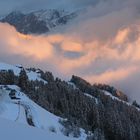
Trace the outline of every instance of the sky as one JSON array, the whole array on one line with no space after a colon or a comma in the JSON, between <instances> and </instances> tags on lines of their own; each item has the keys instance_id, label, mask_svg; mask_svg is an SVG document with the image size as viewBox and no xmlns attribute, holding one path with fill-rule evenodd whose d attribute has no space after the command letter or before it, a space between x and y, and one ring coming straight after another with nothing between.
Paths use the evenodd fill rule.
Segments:
<instances>
[{"instance_id":1,"label":"sky","mask_svg":"<svg viewBox=\"0 0 140 140\"><path fill-rule=\"evenodd\" d=\"M59 9L71 10L80 9L86 7L90 5L95 5L101 0L58 0L60 1L56 0L23 0L25 1L21 0L0 0L0 15L4 15L8 13L13 10L21 10L25 12L36 10L45 9L53 9L51 8L56 9L56 8Z\"/></svg>"},{"instance_id":2,"label":"sky","mask_svg":"<svg viewBox=\"0 0 140 140\"><path fill-rule=\"evenodd\" d=\"M55 32L51 33L48 35L24 35L17 32L14 27L7 24L0 23L0 61L15 64L22 64L26 66L33 66L43 68L41 69L52 71L56 75L66 80L70 79L71 75L74 74L82 77L92 83L104 83L112 85L126 93L131 99L136 100L140 103L140 85L139 87L140 79L140 25L140 0L67 0L46 0L26 0L22 1L18 0L6 0L4 1L0 0L0 15L4 15L13 10L17 10L19 9L25 12L41 9L61 9L73 11L80 9L84 9L75 20L66 26L60 28Z\"/></svg>"}]
</instances>

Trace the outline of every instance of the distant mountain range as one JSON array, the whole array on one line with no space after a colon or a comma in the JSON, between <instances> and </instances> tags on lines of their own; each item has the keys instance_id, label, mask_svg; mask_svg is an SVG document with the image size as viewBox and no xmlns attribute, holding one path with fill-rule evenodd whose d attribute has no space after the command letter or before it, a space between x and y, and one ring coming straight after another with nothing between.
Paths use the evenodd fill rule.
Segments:
<instances>
[{"instance_id":1,"label":"distant mountain range","mask_svg":"<svg viewBox=\"0 0 140 140\"><path fill-rule=\"evenodd\" d=\"M58 26L64 25L68 23L72 20L77 16L77 13L75 12L67 12L63 10L57 10L52 9L48 10L41 10L33 12L27 13L26 14L19 11L14 11L5 16L0 19L0 22L7 23L8 23L16 28L18 32L25 34L41 34L46 33L50 31Z\"/></svg>"}]
</instances>

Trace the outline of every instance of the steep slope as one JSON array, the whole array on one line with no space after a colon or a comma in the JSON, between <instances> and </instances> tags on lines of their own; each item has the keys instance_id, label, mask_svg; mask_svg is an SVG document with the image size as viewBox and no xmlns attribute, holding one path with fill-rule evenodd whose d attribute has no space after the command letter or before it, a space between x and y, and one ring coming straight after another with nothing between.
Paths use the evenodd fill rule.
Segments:
<instances>
[{"instance_id":1,"label":"steep slope","mask_svg":"<svg viewBox=\"0 0 140 140\"><path fill-rule=\"evenodd\" d=\"M54 127L55 129L59 129L60 125L58 123L60 118L48 112L42 108L40 107L28 98L24 93L20 91L20 88L15 85L8 85L2 86L1 84L0 89L1 101L1 105L0 107L2 108L1 110L0 117L6 118L12 120L16 122L19 122L27 124L28 122L28 117L32 117L31 118L33 122L33 125L39 128L45 129L49 129L49 127ZM52 125L54 124L55 126Z\"/></svg>"},{"instance_id":2,"label":"steep slope","mask_svg":"<svg viewBox=\"0 0 140 140\"><path fill-rule=\"evenodd\" d=\"M6 140L20 140L18 139L23 140L47 140L45 139L52 140L74 140L73 138L71 139L62 135L50 133L46 131L41 130L36 128L30 127L29 126L16 123L13 122L5 119L0 118L0 122L1 126L0 124L1 135L1 139Z\"/></svg>"},{"instance_id":3,"label":"steep slope","mask_svg":"<svg viewBox=\"0 0 140 140\"><path fill-rule=\"evenodd\" d=\"M70 81L74 86L86 93L86 92L90 94L92 94L94 92L98 92L99 90L105 93L108 93L106 92L110 93L110 95L115 97L119 99L127 102L128 100L127 96L122 92L113 87L109 85L103 84L96 84L92 85L86 81L81 78L77 76L75 76L73 75Z\"/></svg>"},{"instance_id":4,"label":"steep slope","mask_svg":"<svg viewBox=\"0 0 140 140\"><path fill-rule=\"evenodd\" d=\"M46 132L48 133L52 133L56 134L64 139L66 139L62 131L63 127L59 122L62 118L56 116L50 113L39 106L28 98L24 93L20 91L20 88L15 85L1 85L0 88L0 118L2 118L10 120L16 123L24 124L29 125L42 129ZM77 138L77 140L79 139L84 140L87 136L87 135L83 133L80 138ZM47 138L49 137L46 134ZM72 136L71 137L74 139ZM82 130L81 131L82 133Z\"/></svg>"},{"instance_id":5,"label":"steep slope","mask_svg":"<svg viewBox=\"0 0 140 140\"><path fill-rule=\"evenodd\" d=\"M60 80L59 78L54 78L51 72L43 72L42 70L33 68L26 69L21 66L12 66L7 64L1 63L0 66L0 83L2 91L1 93L7 94L9 96L0 96L3 98L4 97L6 104L2 103L1 108L1 117L6 118L19 123L22 123L43 129L50 132L56 133L70 137L82 140L90 139L105 140L138 140L140 136L140 110L138 105L129 103L127 96L122 92L111 86L103 84L96 84L92 85L83 79L77 76L72 76L72 78L69 82ZM12 113L11 110L16 110ZM4 105L7 109L6 112Z\"/></svg>"},{"instance_id":6,"label":"steep slope","mask_svg":"<svg viewBox=\"0 0 140 140\"><path fill-rule=\"evenodd\" d=\"M46 33L50 31L54 28L58 26L67 24L69 22L76 17L76 13L74 12L70 13L63 10L55 10L52 9L48 10L42 10L29 13L25 14L21 12L17 11L12 12L7 15L8 16L3 17L0 21L5 23L9 23L9 24L14 26L20 33L29 34L39 34Z\"/></svg>"}]
</instances>

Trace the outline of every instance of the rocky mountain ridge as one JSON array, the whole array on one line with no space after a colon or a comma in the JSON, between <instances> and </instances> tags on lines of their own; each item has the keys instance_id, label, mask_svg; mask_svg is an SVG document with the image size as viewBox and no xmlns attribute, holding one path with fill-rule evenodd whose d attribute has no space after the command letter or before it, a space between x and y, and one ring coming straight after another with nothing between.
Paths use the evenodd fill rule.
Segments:
<instances>
[{"instance_id":1,"label":"rocky mountain ridge","mask_svg":"<svg viewBox=\"0 0 140 140\"><path fill-rule=\"evenodd\" d=\"M47 9L49 10L41 10L28 13L23 13L19 11L14 11L5 16L0 19L0 22L7 23L8 23L16 28L20 33L27 34L42 34L46 33L59 26L65 25L66 24L73 20L77 15L76 12L67 12L63 10Z\"/></svg>"}]
</instances>

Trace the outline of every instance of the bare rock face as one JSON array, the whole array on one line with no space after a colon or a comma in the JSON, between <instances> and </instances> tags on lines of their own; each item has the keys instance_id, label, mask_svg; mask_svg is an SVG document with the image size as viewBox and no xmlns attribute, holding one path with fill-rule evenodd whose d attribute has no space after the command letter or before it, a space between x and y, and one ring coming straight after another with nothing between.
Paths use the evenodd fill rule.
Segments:
<instances>
[{"instance_id":1,"label":"bare rock face","mask_svg":"<svg viewBox=\"0 0 140 140\"><path fill-rule=\"evenodd\" d=\"M74 18L76 17L76 13L70 13L66 12L63 10L39 10L41 11L37 11L25 14L19 11L16 11L12 12L0 20L0 21L4 23L8 23L16 28L18 32L25 34L41 34L46 33L50 31L54 28L58 26L67 24L70 21Z\"/></svg>"}]
</instances>

